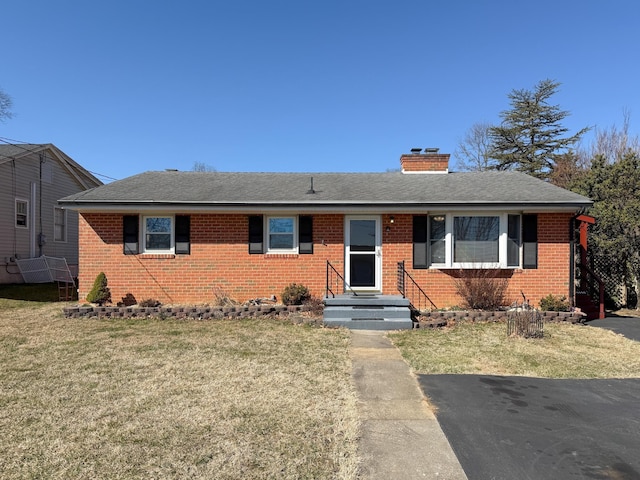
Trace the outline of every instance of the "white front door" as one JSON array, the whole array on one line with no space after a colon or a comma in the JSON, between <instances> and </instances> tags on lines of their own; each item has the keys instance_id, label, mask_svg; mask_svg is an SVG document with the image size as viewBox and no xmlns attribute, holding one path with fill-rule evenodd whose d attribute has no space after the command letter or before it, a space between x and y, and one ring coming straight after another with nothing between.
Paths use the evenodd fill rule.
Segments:
<instances>
[{"instance_id":1,"label":"white front door","mask_svg":"<svg viewBox=\"0 0 640 480\"><path fill-rule=\"evenodd\" d=\"M381 221L380 216L354 216L345 216L345 280L354 291L381 291Z\"/></svg>"}]
</instances>

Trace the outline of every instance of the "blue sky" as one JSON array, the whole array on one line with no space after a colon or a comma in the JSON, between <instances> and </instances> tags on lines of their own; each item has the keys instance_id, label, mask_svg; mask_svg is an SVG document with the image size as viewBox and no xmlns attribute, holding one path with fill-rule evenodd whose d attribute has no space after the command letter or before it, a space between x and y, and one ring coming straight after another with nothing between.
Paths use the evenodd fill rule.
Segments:
<instances>
[{"instance_id":1,"label":"blue sky","mask_svg":"<svg viewBox=\"0 0 640 480\"><path fill-rule=\"evenodd\" d=\"M414 147L439 147L441 153L453 153L459 141L475 122L498 123L500 111L509 108L507 94L514 89L530 89L546 77L563 83L552 101L572 113L564 123L573 133L584 126L621 126L625 109L631 113L631 133L637 136L640 123L640 50L638 28L640 4L635 0L446 1L395 1L214 0L150 1L23 0L3 3L1 89L12 96L14 117L0 124L0 138L33 143L53 143L90 171L118 179L148 170L171 168L190 171L197 160L221 171L299 171L336 172L382 171L399 167L399 156Z\"/></svg>"}]
</instances>

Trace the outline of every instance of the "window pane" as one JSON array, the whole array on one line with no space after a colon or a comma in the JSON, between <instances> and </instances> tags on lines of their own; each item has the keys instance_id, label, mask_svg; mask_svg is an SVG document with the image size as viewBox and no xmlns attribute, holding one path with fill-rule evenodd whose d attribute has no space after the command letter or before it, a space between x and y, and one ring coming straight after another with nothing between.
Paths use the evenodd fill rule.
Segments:
<instances>
[{"instance_id":1,"label":"window pane","mask_svg":"<svg viewBox=\"0 0 640 480\"><path fill-rule=\"evenodd\" d=\"M376 220L350 220L350 251L375 251L376 237Z\"/></svg>"},{"instance_id":2,"label":"window pane","mask_svg":"<svg viewBox=\"0 0 640 480\"><path fill-rule=\"evenodd\" d=\"M507 266L519 266L520 260L519 250L520 242L520 215L508 215L508 230L507 253Z\"/></svg>"},{"instance_id":3,"label":"window pane","mask_svg":"<svg viewBox=\"0 0 640 480\"><path fill-rule=\"evenodd\" d=\"M153 233L146 235L146 248L149 250L169 250L171 246L171 234L157 234Z\"/></svg>"},{"instance_id":4,"label":"window pane","mask_svg":"<svg viewBox=\"0 0 640 480\"><path fill-rule=\"evenodd\" d=\"M146 229L147 233L171 233L171 218L165 217L147 217L146 220Z\"/></svg>"},{"instance_id":5,"label":"window pane","mask_svg":"<svg viewBox=\"0 0 640 480\"><path fill-rule=\"evenodd\" d=\"M445 247L445 215L436 215L434 216L430 216L430 262L433 264L442 264L446 262Z\"/></svg>"},{"instance_id":6,"label":"window pane","mask_svg":"<svg viewBox=\"0 0 640 480\"><path fill-rule=\"evenodd\" d=\"M293 240L293 234L270 234L269 239L269 247L272 249L294 249Z\"/></svg>"},{"instance_id":7,"label":"window pane","mask_svg":"<svg viewBox=\"0 0 640 480\"><path fill-rule=\"evenodd\" d=\"M16 201L15 206L16 204L16 226L23 227L27 227L27 219L28 203L24 201Z\"/></svg>"},{"instance_id":8,"label":"window pane","mask_svg":"<svg viewBox=\"0 0 640 480\"><path fill-rule=\"evenodd\" d=\"M294 229L294 223L293 218L269 218L269 233L293 233Z\"/></svg>"},{"instance_id":9,"label":"window pane","mask_svg":"<svg viewBox=\"0 0 640 480\"><path fill-rule=\"evenodd\" d=\"M350 255L350 285L353 287L370 287L375 286L375 255L371 254Z\"/></svg>"},{"instance_id":10,"label":"window pane","mask_svg":"<svg viewBox=\"0 0 640 480\"><path fill-rule=\"evenodd\" d=\"M471 217L454 217L454 262L459 263L497 263L499 260L499 217L486 217L475 216Z\"/></svg>"}]
</instances>

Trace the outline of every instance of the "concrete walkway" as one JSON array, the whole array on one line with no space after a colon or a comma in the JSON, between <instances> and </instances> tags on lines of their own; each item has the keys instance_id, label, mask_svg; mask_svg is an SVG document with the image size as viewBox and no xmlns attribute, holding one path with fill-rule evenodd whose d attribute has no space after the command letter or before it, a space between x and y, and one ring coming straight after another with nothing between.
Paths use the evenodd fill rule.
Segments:
<instances>
[{"instance_id":1,"label":"concrete walkway","mask_svg":"<svg viewBox=\"0 0 640 480\"><path fill-rule=\"evenodd\" d=\"M363 420L360 453L363 459L362 479L430 479L467 480L466 476L438 422L424 399L416 379L398 351L382 331L352 330L352 343L351 354L354 380L358 395L360 413Z\"/></svg>"}]
</instances>

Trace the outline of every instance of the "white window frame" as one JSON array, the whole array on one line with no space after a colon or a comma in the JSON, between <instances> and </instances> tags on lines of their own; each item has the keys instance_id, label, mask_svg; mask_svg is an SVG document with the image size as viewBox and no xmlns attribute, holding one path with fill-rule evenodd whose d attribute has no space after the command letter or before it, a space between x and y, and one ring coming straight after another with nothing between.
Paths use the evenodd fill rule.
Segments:
<instances>
[{"instance_id":1,"label":"white window frame","mask_svg":"<svg viewBox=\"0 0 640 480\"><path fill-rule=\"evenodd\" d=\"M25 199L16 197L14 204L14 224L15 228L28 229L30 222L30 218L29 201ZM25 216L25 225L18 225L18 214L19 216L18 208L18 204L24 204L24 213L19 214Z\"/></svg>"},{"instance_id":2,"label":"white window frame","mask_svg":"<svg viewBox=\"0 0 640 480\"><path fill-rule=\"evenodd\" d=\"M508 215L521 215L520 212L493 212L489 211L477 212L463 212L450 213L430 212L429 217L441 215L445 217L445 263L430 263L428 268L439 269L478 269L482 268L507 269L517 269L522 268L522 243L520 240L519 250L519 265L508 265L507 259L508 229ZM498 262L453 262L454 234L454 218L457 217L499 217L498 254ZM429 218L428 227L428 260L431 261L431 222ZM522 218L520 221L520 229L522 229ZM520 232L520 239L522 238L522 232Z\"/></svg>"},{"instance_id":3,"label":"white window frame","mask_svg":"<svg viewBox=\"0 0 640 480\"><path fill-rule=\"evenodd\" d=\"M266 247L266 254L298 253L298 217L295 215L271 215L269 216L265 216L264 234L265 238L264 239ZM292 231L293 238L292 247L291 249L279 248L272 248L270 240L271 239L270 222L271 219L291 219L293 223L293 233Z\"/></svg>"},{"instance_id":4,"label":"white window frame","mask_svg":"<svg viewBox=\"0 0 640 480\"><path fill-rule=\"evenodd\" d=\"M53 232L54 242L59 243L67 243L67 236L68 232L67 229L68 221L67 210L62 207L54 206L53 209ZM62 212L62 239L56 237L56 226L58 225L56 222L57 217L56 214L58 212Z\"/></svg>"},{"instance_id":5,"label":"white window frame","mask_svg":"<svg viewBox=\"0 0 640 480\"><path fill-rule=\"evenodd\" d=\"M142 253L147 254L175 254L175 216L169 215L155 214L157 215L147 215L141 217L142 225L141 231L142 235ZM151 218L165 218L169 219L171 223L170 234L170 241L168 249L147 249L147 219Z\"/></svg>"}]
</instances>

